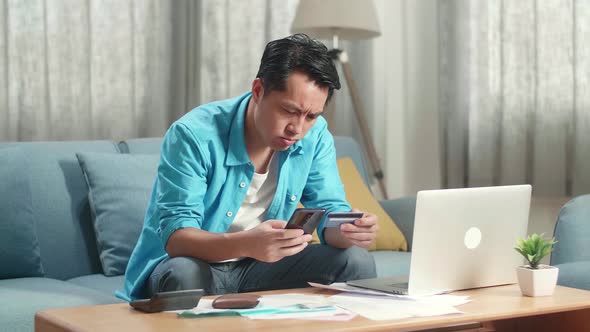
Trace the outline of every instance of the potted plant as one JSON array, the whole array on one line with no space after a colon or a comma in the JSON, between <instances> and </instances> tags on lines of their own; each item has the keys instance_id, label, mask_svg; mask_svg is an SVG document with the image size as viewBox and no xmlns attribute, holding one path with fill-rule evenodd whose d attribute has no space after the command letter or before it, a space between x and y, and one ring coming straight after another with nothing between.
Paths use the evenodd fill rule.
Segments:
<instances>
[{"instance_id":1,"label":"potted plant","mask_svg":"<svg viewBox=\"0 0 590 332\"><path fill-rule=\"evenodd\" d=\"M515 250L525 257L529 264L517 267L517 276L520 288L522 293L527 296L545 296L552 295L557 281L558 273L558 268L549 265L539 264L541 259L553 251L553 246L556 242L555 239L544 239L543 234L539 235L535 233L524 239L517 240L517 246Z\"/></svg>"}]
</instances>

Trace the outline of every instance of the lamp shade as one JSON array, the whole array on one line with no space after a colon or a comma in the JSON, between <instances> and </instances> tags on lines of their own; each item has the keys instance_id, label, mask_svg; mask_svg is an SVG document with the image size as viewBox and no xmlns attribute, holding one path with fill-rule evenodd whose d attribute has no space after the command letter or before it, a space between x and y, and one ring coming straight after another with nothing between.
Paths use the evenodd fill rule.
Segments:
<instances>
[{"instance_id":1,"label":"lamp shade","mask_svg":"<svg viewBox=\"0 0 590 332\"><path fill-rule=\"evenodd\" d=\"M300 0L291 29L292 33L304 33L316 38L325 39L329 39L336 35L342 39L367 39L379 36L380 31L374 4L373 0Z\"/></svg>"}]
</instances>

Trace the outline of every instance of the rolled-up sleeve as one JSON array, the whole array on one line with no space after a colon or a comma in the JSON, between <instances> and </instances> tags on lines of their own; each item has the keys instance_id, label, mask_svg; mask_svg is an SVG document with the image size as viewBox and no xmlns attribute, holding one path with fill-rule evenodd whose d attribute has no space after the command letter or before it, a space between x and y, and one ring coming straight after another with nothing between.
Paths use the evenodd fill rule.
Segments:
<instances>
[{"instance_id":1,"label":"rolled-up sleeve","mask_svg":"<svg viewBox=\"0 0 590 332\"><path fill-rule=\"evenodd\" d=\"M331 212L338 211L350 211L351 207L346 200L343 183L340 178L336 161L336 154L333 137L325 127L319 135L319 139L315 150L313 159L301 201L304 206L314 208L321 208L326 209L326 215ZM322 244L326 244L323 234L326 217L325 216L318 228L318 236Z\"/></svg>"},{"instance_id":2,"label":"rolled-up sleeve","mask_svg":"<svg viewBox=\"0 0 590 332\"><path fill-rule=\"evenodd\" d=\"M204 198L207 188L207 171L210 160L206 158L207 154L203 151L199 142L185 125L176 122L168 131L164 139L161 150L161 157L158 171L156 204L160 218L158 232L165 247L169 238L178 229L191 227L201 229L204 216Z\"/></svg>"}]
</instances>

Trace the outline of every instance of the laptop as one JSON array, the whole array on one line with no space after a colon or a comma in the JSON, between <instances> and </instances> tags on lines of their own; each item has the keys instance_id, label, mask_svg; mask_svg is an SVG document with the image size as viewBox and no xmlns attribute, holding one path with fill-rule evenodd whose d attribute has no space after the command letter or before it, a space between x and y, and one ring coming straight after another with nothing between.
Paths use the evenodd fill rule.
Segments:
<instances>
[{"instance_id":1,"label":"laptop","mask_svg":"<svg viewBox=\"0 0 590 332\"><path fill-rule=\"evenodd\" d=\"M401 281L399 277L366 279L347 281L348 285L397 294L410 295L422 295L439 294L459 290L516 283L515 267L523 264L523 258L513 249L518 238L525 238L527 231L531 194L531 185L504 186L420 191L417 198L409 277Z\"/></svg>"}]
</instances>

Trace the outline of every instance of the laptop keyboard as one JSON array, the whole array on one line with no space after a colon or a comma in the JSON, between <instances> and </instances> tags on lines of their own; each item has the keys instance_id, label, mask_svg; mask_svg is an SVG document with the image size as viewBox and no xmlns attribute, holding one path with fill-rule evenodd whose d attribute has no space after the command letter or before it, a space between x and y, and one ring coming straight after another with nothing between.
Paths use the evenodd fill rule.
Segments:
<instances>
[{"instance_id":1,"label":"laptop keyboard","mask_svg":"<svg viewBox=\"0 0 590 332\"><path fill-rule=\"evenodd\" d=\"M394 283L396 284L387 285L392 288L391 291L394 294L403 295L407 295L408 289L408 283Z\"/></svg>"},{"instance_id":2,"label":"laptop keyboard","mask_svg":"<svg viewBox=\"0 0 590 332\"><path fill-rule=\"evenodd\" d=\"M394 283L396 284L387 285L394 288L398 288L407 289L408 287L408 283Z\"/></svg>"}]
</instances>

